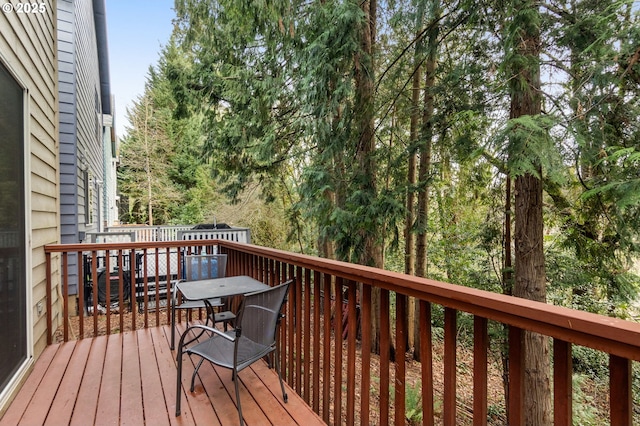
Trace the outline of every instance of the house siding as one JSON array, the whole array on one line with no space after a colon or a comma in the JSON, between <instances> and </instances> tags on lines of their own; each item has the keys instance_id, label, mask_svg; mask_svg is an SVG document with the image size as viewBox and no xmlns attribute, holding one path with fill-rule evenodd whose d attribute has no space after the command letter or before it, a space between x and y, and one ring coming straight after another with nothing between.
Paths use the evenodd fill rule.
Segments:
<instances>
[{"instance_id":1,"label":"house siding","mask_svg":"<svg viewBox=\"0 0 640 426\"><path fill-rule=\"evenodd\" d=\"M25 101L27 106L25 142L26 167L27 239L27 276L28 294L31 335L31 345L32 360L38 357L46 345L46 317L43 309L39 314L37 307L41 302L46 307L46 265L44 251L45 245L59 242L59 188L58 165L59 157L57 103L58 96L56 46L56 11L51 1L46 1L46 11L36 14L0 13L0 59L26 91ZM0 410L6 405L24 377L26 370L21 370L15 380L1 395ZM60 320L55 291L54 294L53 322L55 326ZM53 255L53 269L58 268L59 258ZM53 282L53 286L59 286L59 282Z\"/></svg>"},{"instance_id":2,"label":"house siding","mask_svg":"<svg viewBox=\"0 0 640 426\"><path fill-rule=\"evenodd\" d=\"M93 2L89 0L75 2L75 36L76 50L75 54L76 68L76 88L77 150L85 156L90 174L94 179L102 179L103 173L102 146L102 119L100 81L97 42L94 15ZM98 189L93 185L90 201L85 199L85 182L83 173L78 173L77 177L78 191L78 201L77 205L80 231L89 232L99 232L98 211ZM85 208L88 204L91 217L87 218L85 214Z\"/></svg>"},{"instance_id":3,"label":"house siding","mask_svg":"<svg viewBox=\"0 0 640 426\"><path fill-rule=\"evenodd\" d=\"M100 231L100 188L97 182L104 181L102 98L100 67L100 55L95 14L96 1L104 0L59 0L57 4L59 25L58 32L58 50L60 105L60 138L61 148L60 167L61 181L60 194L61 224L61 243L76 243L82 241L85 233ZM79 278L77 274L77 256L73 253L69 258L69 294L76 295Z\"/></svg>"},{"instance_id":4,"label":"house siding","mask_svg":"<svg viewBox=\"0 0 640 426\"><path fill-rule=\"evenodd\" d=\"M75 54L74 33L74 26L75 20L72 1L58 0L57 4L58 16L58 61L59 71L58 76L60 96L59 100L60 142L60 171L62 184L60 189L61 199L61 242L78 242L77 217L75 203L77 196L77 185L67 183L69 174L75 176L77 165L77 160L75 136L76 131L75 112L76 93L75 88L75 67L74 58Z\"/></svg>"},{"instance_id":5,"label":"house siding","mask_svg":"<svg viewBox=\"0 0 640 426\"><path fill-rule=\"evenodd\" d=\"M99 67L93 4L92 0L59 0L57 4L59 25L58 33L60 108L60 138L61 148L60 171L62 184L61 191L61 238L63 243L79 243L82 233L98 231L98 192L95 187L92 192L92 200L85 200L85 170L95 179L103 177L101 103ZM77 277L71 276L71 293L75 292ZM93 220L85 216L85 208L88 204ZM75 272L76 260L70 258L70 266Z\"/></svg>"}]
</instances>

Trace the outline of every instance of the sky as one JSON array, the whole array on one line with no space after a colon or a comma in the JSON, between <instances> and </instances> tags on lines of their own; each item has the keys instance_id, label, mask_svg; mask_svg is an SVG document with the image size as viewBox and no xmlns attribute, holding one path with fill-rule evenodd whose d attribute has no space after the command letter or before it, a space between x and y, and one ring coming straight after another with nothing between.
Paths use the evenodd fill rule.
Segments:
<instances>
[{"instance_id":1,"label":"sky","mask_svg":"<svg viewBox=\"0 0 640 426\"><path fill-rule=\"evenodd\" d=\"M136 98L143 93L145 83L148 70L151 65L156 65L162 48L168 41L172 30L172 21L174 17L173 0L106 0L106 10L111 92L115 97L115 124L118 137L122 138L126 134L126 129L129 125L126 119L126 110Z\"/></svg>"}]
</instances>

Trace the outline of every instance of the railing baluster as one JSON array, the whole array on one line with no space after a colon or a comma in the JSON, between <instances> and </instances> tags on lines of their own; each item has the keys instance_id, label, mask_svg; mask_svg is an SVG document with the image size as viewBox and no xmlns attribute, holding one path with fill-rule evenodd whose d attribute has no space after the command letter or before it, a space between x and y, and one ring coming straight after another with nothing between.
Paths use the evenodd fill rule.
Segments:
<instances>
[{"instance_id":1,"label":"railing baluster","mask_svg":"<svg viewBox=\"0 0 640 426\"><path fill-rule=\"evenodd\" d=\"M487 407L487 391L488 387L487 382L487 351L489 346L487 324L487 319L479 316L474 316L474 360L473 377L474 385L473 390L474 394L473 403L473 422L474 426L487 426Z\"/></svg>"},{"instance_id":2,"label":"railing baluster","mask_svg":"<svg viewBox=\"0 0 640 426\"><path fill-rule=\"evenodd\" d=\"M271 286L274 285L275 282L277 278L276 275L276 262L272 259L266 259L265 265L267 272L264 283Z\"/></svg>"},{"instance_id":3,"label":"railing baluster","mask_svg":"<svg viewBox=\"0 0 640 426\"><path fill-rule=\"evenodd\" d=\"M260 281L262 281L261 271L262 269L262 257L258 255L253 255L254 271L252 272L252 276L256 279ZM238 275L240 273L240 269L238 267L237 271ZM237 256L242 256L242 253Z\"/></svg>"},{"instance_id":4,"label":"railing baluster","mask_svg":"<svg viewBox=\"0 0 640 426\"><path fill-rule=\"evenodd\" d=\"M330 402L331 376L331 295L331 286L332 276L328 274L324 274L323 279L323 291L324 295L323 302L323 381L322 385L323 387L322 397L323 401L322 416L324 422L329 424L330 418Z\"/></svg>"},{"instance_id":5,"label":"railing baluster","mask_svg":"<svg viewBox=\"0 0 640 426\"><path fill-rule=\"evenodd\" d=\"M287 383L294 389L295 371L295 340L296 334L295 325L298 319L296 317L296 308L297 302L296 302L298 290L298 281L294 279L294 285L290 287L289 294L289 327L288 350L288 376ZM294 265L290 264L288 270L288 278L294 278Z\"/></svg>"},{"instance_id":6,"label":"railing baluster","mask_svg":"<svg viewBox=\"0 0 640 426\"><path fill-rule=\"evenodd\" d=\"M395 369L395 379L394 383L395 393L395 425L400 426L405 424L406 401L405 402L406 390L406 367L405 363L406 343L407 339L406 332L407 296L396 293L396 346Z\"/></svg>"},{"instance_id":7,"label":"railing baluster","mask_svg":"<svg viewBox=\"0 0 640 426\"><path fill-rule=\"evenodd\" d=\"M62 286L63 308L63 336L64 342L68 342L69 325L69 321L67 320L69 316L68 299L68 289L69 285L68 274L68 253L64 252L62 258L62 275L63 279Z\"/></svg>"},{"instance_id":8,"label":"railing baluster","mask_svg":"<svg viewBox=\"0 0 640 426\"><path fill-rule=\"evenodd\" d=\"M320 294L320 290L321 276L320 272L316 270L313 277L313 361L313 366L312 370L313 380L312 389L313 387L312 408L316 413L320 414L320 406L319 404L321 399L320 390L320 308L320 303L321 299Z\"/></svg>"},{"instance_id":9,"label":"railing baluster","mask_svg":"<svg viewBox=\"0 0 640 426\"><path fill-rule=\"evenodd\" d=\"M258 279L258 269L256 263L256 256L245 253L241 253L234 250L232 257L230 251L228 255L227 276L246 275L250 275L253 279ZM223 247L218 250L224 253L229 250Z\"/></svg>"},{"instance_id":10,"label":"railing baluster","mask_svg":"<svg viewBox=\"0 0 640 426\"><path fill-rule=\"evenodd\" d=\"M160 280L159 269L159 258L160 260L159 252L159 248L156 247L154 250L154 284L157 288ZM167 291L167 307L169 313L173 306L173 292L176 291L175 287L168 286ZM182 319L182 310L178 308L177 313L177 318L176 322L180 323ZM171 315L167 315L167 320L170 325L171 323ZM147 276L148 272L147 266L145 269L145 276ZM146 261L146 255L145 258Z\"/></svg>"},{"instance_id":11,"label":"railing baluster","mask_svg":"<svg viewBox=\"0 0 640 426\"><path fill-rule=\"evenodd\" d=\"M444 389L443 414L444 426L452 426L456 424L456 413L457 409L456 398L456 345L457 323L457 311L451 308L445 308L444 337Z\"/></svg>"},{"instance_id":12,"label":"railing baluster","mask_svg":"<svg viewBox=\"0 0 640 426\"><path fill-rule=\"evenodd\" d=\"M110 269L110 250L105 250L104 267L105 265L105 279L106 283L105 290L105 299L107 320L106 321L106 334L109 335L111 334L111 319L110 315L111 313L111 287L110 283L111 279ZM96 292L99 292L99 277L97 280ZM119 280L122 277L121 272L119 272ZM98 312L94 312L94 316L98 314ZM118 266L121 263L118 259ZM118 271L121 271L120 265Z\"/></svg>"},{"instance_id":13,"label":"railing baluster","mask_svg":"<svg viewBox=\"0 0 640 426\"><path fill-rule=\"evenodd\" d=\"M296 327L295 340L295 389L298 394L302 394L302 358L303 354L302 343L302 334L303 314L302 310L303 304L302 300L303 296L303 289L302 268L298 266L296 269L295 279L296 283L295 303L296 311L295 323Z\"/></svg>"},{"instance_id":14,"label":"railing baluster","mask_svg":"<svg viewBox=\"0 0 640 426\"><path fill-rule=\"evenodd\" d=\"M129 290L130 308L132 321L131 326L132 331L135 331L137 326L137 308L136 297L135 264L135 252L133 249L129 251ZM123 312L124 305L120 305L119 309L120 317L123 317L124 313ZM167 285L170 285L170 277L168 274L167 279ZM146 325L146 319L145 321L145 327Z\"/></svg>"},{"instance_id":15,"label":"railing baluster","mask_svg":"<svg viewBox=\"0 0 640 426\"><path fill-rule=\"evenodd\" d=\"M419 316L420 330L420 345L422 392L423 426L434 426L434 410L433 377L433 356L432 337L431 314L431 304L423 300L420 300Z\"/></svg>"},{"instance_id":16,"label":"railing baluster","mask_svg":"<svg viewBox=\"0 0 640 426\"><path fill-rule=\"evenodd\" d=\"M52 257L50 251L45 253L46 264L45 268L46 272L46 287L45 291L46 309L46 318L47 330L46 337L47 345L51 345L53 340L53 332L54 334L52 319L52 304L53 306L52 297L52 285L53 281L52 272Z\"/></svg>"},{"instance_id":17,"label":"railing baluster","mask_svg":"<svg viewBox=\"0 0 640 426\"><path fill-rule=\"evenodd\" d=\"M131 294L135 294L135 299L132 299L132 303L137 303L140 296L142 299L142 306L144 306L144 328L148 327L148 314L150 303L148 289L149 281L148 283L147 264L147 250L145 247L142 251L140 259L140 270L142 274L142 282L138 284L136 279L133 280L135 291ZM131 272L134 277L136 276L136 271L137 263L131 266ZM155 297L156 314L159 312L159 305ZM142 295L138 295L138 285L141 286ZM156 327L160 323L156 320ZM168 291L169 294L169 287L167 287Z\"/></svg>"},{"instance_id":18,"label":"railing baluster","mask_svg":"<svg viewBox=\"0 0 640 426\"><path fill-rule=\"evenodd\" d=\"M84 269L82 252L76 252L77 259L78 279L78 304L79 326L79 339L84 338L84 308L85 310L84 301L84 286L85 274Z\"/></svg>"},{"instance_id":19,"label":"railing baluster","mask_svg":"<svg viewBox=\"0 0 640 426\"><path fill-rule=\"evenodd\" d=\"M97 253L95 250L91 252L91 265L92 296L92 300L93 312L92 310L94 336L98 336L98 316L97 307L98 293L97 260ZM107 319L108 322L108 316Z\"/></svg>"},{"instance_id":20,"label":"railing baluster","mask_svg":"<svg viewBox=\"0 0 640 426\"><path fill-rule=\"evenodd\" d=\"M120 331L124 330L124 315L122 315L122 310L124 307L124 251L119 249L118 257L119 279L118 293L120 313L119 318L119 329ZM107 288L111 287L110 286L109 277L108 270L106 275L107 279ZM106 304L110 305L110 300L108 297ZM133 316L131 320L134 320Z\"/></svg>"},{"instance_id":21,"label":"railing baluster","mask_svg":"<svg viewBox=\"0 0 640 426\"><path fill-rule=\"evenodd\" d=\"M610 377L610 381L609 385L610 391L610 424L618 426L631 426L633 418L632 411L632 375L631 360L614 355L610 355L609 363Z\"/></svg>"},{"instance_id":22,"label":"railing baluster","mask_svg":"<svg viewBox=\"0 0 640 426\"><path fill-rule=\"evenodd\" d=\"M287 306L289 302L286 298L282 309L283 317L280 322L278 329L278 345L279 345L277 354L280 358L278 361L280 365L281 373L283 377L286 377L286 343L287 325L289 319L287 315ZM249 261L250 263L252 259L244 259Z\"/></svg>"},{"instance_id":23,"label":"railing baluster","mask_svg":"<svg viewBox=\"0 0 640 426\"><path fill-rule=\"evenodd\" d=\"M310 394L310 384L312 372L310 370L310 363L312 355L310 349L311 337L311 270L305 267L304 282L304 325L303 337L304 339L304 355L303 396L305 401L309 406L311 401Z\"/></svg>"},{"instance_id":24,"label":"railing baluster","mask_svg":"<svg viewBox=\"0 0 640 426\"><path fill-rule=\"evenodd\" d=\"M379 341L380 358L380 424L384 426L389 424L389 410L390 374L389 370L390 360L390 310L389 291L385 289L381 289L379 294L380 324L380 343Z\"/></svg>"},{"instance_id":25,"label":"railing baluster","mask_svg":"<svg viewBox=\"0 0 640 426\"><path fill-rule=\"evenodd\" d=\"M572 357L571 344L555 338L553 342L554 356L553 370L554 378L554 426L572 426Z\"/></svg>"},{"instance_id":26,"label":"railing baluster","mask_svg":"<svg viewBox=\"0 0 640 426\"><path fill-rule=\"evenodd\" d=\"M371 286L362 283L361 315L362 321L361 354L362 360L361 389L361 426L367 426L371 423L369 417L370 405L371 379L371 367L370 363L371 355L371 292Z\"/></svg>"},{"instance_id":27,"label":"railing baluster","mask_svg":"<svg viewBox=\"0 0 640 426\"><path fill-rule=\"evenodd\" d=\"M334 334L335 342L334 363L335 367L334 374L334 424L338 425L342 424L342 342L343 337L342 330L343 318L342 303L343 297L342 293L343 287L343 279L340 277L336 277L335 284L335 315Z\"/></svg>"},{"instance_id":28,"label":"railing baluster","mask_svg":"<svg viewBox=\"0 0 640 426\"><path fill-rule=\"evenodd\" d=\"M508 425L521 425L523 422L523 383L524 379L523 338L523 330L514 326L509 326L509 393L507 405Z\"/></svg>"},{"instance_id":29,"label":"railing baluster","mask_svg":"<svg viewBox=\"0 0 640 426\"><path fill-rule=\"evenodd\" d=\"M286 378L286 373L288 365L287 360L288 325L292 320L288 314L291 303L290 299L288 297L287 303L284 308L284 320L280 328L281 337L280 342L281 349L280 352L280 363L281 373L284 378ZM283 263L280 270L281 278L282 282L286 281L286 275L287 265ZM252 266L257 266L257 259L254 255L249 260Z\"/></svg>"},{"instance_id":30,"label":"railing baluster","mask_svg":"<svg viewBox=\"0 0 640 426\"><path fill-rule=\"evenodd\" d=\"M355 404L356 382L356 336L358 327L357 320L356 304L357 292L357 284L352 281L348 281L348 315L347 324L348 328L347 335L347 390L346 421L348 425L353 425L355 421Z\"/></svg>"}]
</instances>

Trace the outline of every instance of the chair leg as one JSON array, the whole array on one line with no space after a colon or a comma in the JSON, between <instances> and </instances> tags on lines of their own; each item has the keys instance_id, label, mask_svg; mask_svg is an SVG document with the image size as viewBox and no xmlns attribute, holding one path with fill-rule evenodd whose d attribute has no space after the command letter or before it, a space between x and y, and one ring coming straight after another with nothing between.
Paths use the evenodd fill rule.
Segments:
<instances>
[{"instance_id":1,"label":"chair leg","mask_svg":"<svg viewBox=\"0 0 640 426\"><path fill-rule=\"evenodd\" d=\"M200 367L205 359L203 358L201 358L197 366L196 367L192 376L191 383L190 391L192 392L194 391L195 383L195 378L197 374Z\"/></svg>"},{"instance_id":2,"label":"chair leg","mask_svg":"<svg viewBox=\"0 0 640 426\"><path fill-rule=\"evenodd\" d=\"M281 388L283 395L283 399L286 404L288 401L288 396L285 390L281 373L280 369L278 353L276 350L273 354L274 362L275 367L277 371L280 383Z\"/></svg>"},{"instance_id":3,"label":"chair leg","mask_svg":"<svg viewBox=\"0 0 640 426\"><path fill-rule=\"evenodd\" d=\"M180 416L181 412L181 389L182 371L183 355L181 349L178 353L177 374L176 398L176 406L175 417ZM179 348L182 349L182 347Z\"/></svg>"},{"instance_id":4,"label":"chair leg","mask_svg":"<svg viewBox=\"0 0 640 426\"><path fill-rule=\"evenodd\" d=\"M244 424L241 407L239 388L239 381L237 373L237 370L234 369L232 374L235 378L234 382L235 386L236 400L239 417L240 422L240 426L243 426Z\"/></svg>"}]
</instances>

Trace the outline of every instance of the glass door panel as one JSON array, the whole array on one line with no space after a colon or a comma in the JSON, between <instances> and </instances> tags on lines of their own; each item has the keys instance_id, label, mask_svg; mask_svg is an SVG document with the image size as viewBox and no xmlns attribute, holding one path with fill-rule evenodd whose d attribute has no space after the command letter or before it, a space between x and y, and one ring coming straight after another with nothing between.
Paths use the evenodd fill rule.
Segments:
<instances>
[{"instance_id":1,"label":"glass door panel","mask_svg":"<svg viewBox=\"0 0 640 426\"><path fill-rule=\"evenodd\" d=\"M23 89L0 62L0 343L0 391L3 390L27 357L27 334L25 234L25 193L24 170L24 120Z\"/></svg>"}]
</instances>

